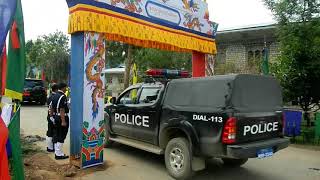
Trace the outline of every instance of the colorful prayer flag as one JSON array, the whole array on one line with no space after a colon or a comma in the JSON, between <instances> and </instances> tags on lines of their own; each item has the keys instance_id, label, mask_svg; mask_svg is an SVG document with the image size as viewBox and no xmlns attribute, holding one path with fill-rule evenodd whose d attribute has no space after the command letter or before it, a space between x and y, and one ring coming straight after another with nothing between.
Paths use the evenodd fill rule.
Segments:
<instances>
[{"instance_id":1,"label":"colorful prayer flag","mask_svg":"<svg viewBox=\"0 0 320 180\"><path fill-rule=\"evenodd\" d=\"M10 33L8 52L7 71L6 83L5 96L22 101L22 94L24 85L25 77L26 66L25 61L26 57L25 56L25 46L24 27L23 16L21 4L21 0L17 0L17 6L13 24Z\"/></svg>"},{"instance_id":2,"label":"colorful prayer flag","mask_svg":"<svg viewBox=\"0 0 320 180\"><path fill-rule=\"evenodd\" d=\"M41 75L41 80L45 81L46 78L44 70L42 70Z\"/></svg>"},{"instance_id":3,"label":"colorful prayer flag","mask_svg":"<svg viewBox=\"0 0 320 180\"><path fill-rule=\"evenodd\" d=\"M138 76L136 63L133 64L133 70L132 68L133 74L133 85L137 84L138 80Z\"/></svg>"},{"instance_id":4,"label":"colorful prayer flag","mask_svg":"<svg viewBox=\"0 0 320 180\"><path fill-rule=\"evenodd\" d=\"M269 52L267 47L265 47L263 51L265 53L263 53L262 68L263 75L269 75Z\"/></svg>"},{"instance_id":5,"label":"colorful prayer flag","mask_svg":"<svg viewBox=\"0 0 320 180\"><path fill-rule=\"evenodd\" d=\"M1 117L0 118L0 180L10 180L9 169L7 155L6 149L6 145L8 138L8 130L6 126Z\"/></svg>"},{"instance_id":6,"label":"colorful prayer flag","mask_svg":"<svg viewBox=\"0 0 320 180\"><path fill-rule=\"evenodd\" d=\"M22 153L20 141L20 107L19 107L13 116L10 123L8 128L9 130L9 139L11 144L12 156L11 160L10 162L13 168L13 176L15 180L24 180L24 169L22 157Z\"/></svg>"},{"instance_id":7,"label":"colorful prayer flag","mask_svg":"<svg viewBox=\"0 0 320 180\"><path fill-rule=\"evenodd\" d=\"M16 5L17 1L15 0L0 0L0 38L0 50L2 50L6 42L6 37L9 30L11 26L14 14L17 6Z\"/></svg>"},{"instance_id":8,"label":"colorful prayer flag","mask_svg":"<svg viewBox=\"0 0 320 180\"><path fill-rule=\"evenodd\" d=\"M133 85L137 84L138 79L137 68L136 63L135 62L132 67L132 78L133 76L132 83ZM130 98L134 99L137 98L137 90L133 90L132 97Z\"/></svg>"}]
</instances>

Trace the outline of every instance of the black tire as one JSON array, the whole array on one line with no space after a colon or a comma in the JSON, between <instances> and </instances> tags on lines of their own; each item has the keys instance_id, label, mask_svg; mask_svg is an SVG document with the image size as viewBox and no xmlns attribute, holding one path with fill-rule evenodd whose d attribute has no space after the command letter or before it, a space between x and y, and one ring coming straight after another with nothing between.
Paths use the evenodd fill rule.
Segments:
<instances>
[{"instance_id":1,"label":"black tire","mask_svg":"<svg viewBox=\"0 0 320 180\"><path fill-rule=\"evenodd\" d=\"M193 172L191 164L192 155L189 144L188 140L184 138L180 137L179 138L175 138L169 141L169 142L166 147L165 154L165 163L169 174L174 178L179 180L183 180L191 178L194 172ZM174 158L174 157L178 158L178 160Z\"/></svg>"},{"instance_id":2,"label":"black tire","mask_svg":"<svg viewBox=\"0 0 320 180\"><path fill-rule=\"evenodd\" d=\"M113 142L113 141L110 140L110 133L108 129L109 128L105 128L105 136L104 147L106 148L110 148L112 146Z\"/></svg>"},{"instance_id":3,"label":"black tire","mask_svg":"<svg viewBox=\"0 0 320 180\"><path fill-rule=\"evenodd\" d=\"M247 157L246 159L240 159L226 158L222 158L222 160L224 164L225 165L231 167L239 167L247 162L248 161Z\"/></svg>"},{"instance_id":4,"label":"black tire","mask_svg":"<svg viewBox=\"0 0 320 180\"><path fill-rule=\"evenodd\" d=\"M106 148L110 148L112 146L113 142L113 141L110 140L110 128L108 127L109 123L107 123L109 120L109 115L107 114L105 114L105 134L104 147Z\"/></svg>"}]
</instances>

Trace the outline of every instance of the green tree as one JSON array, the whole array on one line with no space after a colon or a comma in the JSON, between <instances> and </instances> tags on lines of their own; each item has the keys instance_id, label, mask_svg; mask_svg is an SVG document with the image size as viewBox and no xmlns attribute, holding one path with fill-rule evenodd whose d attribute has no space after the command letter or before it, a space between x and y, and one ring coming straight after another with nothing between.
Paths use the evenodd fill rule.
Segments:
<instances>
[{"instance_id":1,"label":"green tree","mask_svg":"<svg viewBox=\"0 0 320 180\"><path fill-rule=\"evenodd\" d=\"M123 64L125 60L128 47L128 45L121 42L107 41L106 44L106 67L109 68L113 68L117 67L122 64Z\"/></svg>"},{"instance_id":2,"label":"green tree","mask_svg":"<svg viewBox=\"0 0 320 180\"><path fill-rule=\"evenodd\" d=\"M26 67L27 65L26 70L27 68L26 73L26 77L29 77L34 78L35 75L34 74L32 70L35 66L34 61L33 63L30 57L31 52L30 54L31 50L32 52L33 46L34 44L32 40L28 40L30 41L27 41L25 45L26 46L25 50L26 48Z\"/></svg>"},{"instance_id":3,"label":"green tree","mask_svg":"<svg viewBox=\"0 0 320 180\"><path fill-rule=\"evenodd\" d=\"M70 58L69 39L66 35L61 32L56 32L48 35L44 35L38 38L34 41L30 40L26 44L27 64L31 69L35 67L44 71L46 75L48 81L66 81L68 77L69 71Z\"/></svg>"},{"instance_id":4,"label":"green tree","mask_svg":"<svg viewBox=\"0 0 320 180\"><path fill-rule=\"evenodd\" d=\"M320 93L320 13L320 0L264 0L268 8L273 12L274 16L278 23L278 29L277 33L280 44L280 50L281 54L279 58L278 62L274 63L272 69L273 72L281 82L284 90L285 101L297 101L305 113L305 118L310 126L310 120L308 112L315 106L319 107Z\"/></svg>"},{"instance_id":5,"label":"green tree","mask_svg":"<svg viewBox=\"0 0 320 180\"><path fill-rule=\"evenodd\" d=\"M165 69L171 69L184 70L191 71L192 65L192 57L191 53L183 53L166 51L154 49L148 49L142 48L137 50L134 54L134 59L137 64L139 71L145 72L148 69L154 68Z\"/></svg>"},{"instance_id":6,"label":"green tree","mask_svg":"<svg viewBox=\"0 0 320 180\"><path fill-rule=\"evenodd\" d=\"M191 53L180 53L176 52L166 51L155 49L143 48L130 45L124 45L122 50L125 57L124 59L126 67L125 79L124 80L125 88L129 86L129 82L131 82L131 76L130 74L133 63L137 64L138 71L140 72L140 78L144 76L144 72L149 69L169 69L182 70L186 70L190 72L192 67L192 58Z\"/></svg>"}]
</instances>

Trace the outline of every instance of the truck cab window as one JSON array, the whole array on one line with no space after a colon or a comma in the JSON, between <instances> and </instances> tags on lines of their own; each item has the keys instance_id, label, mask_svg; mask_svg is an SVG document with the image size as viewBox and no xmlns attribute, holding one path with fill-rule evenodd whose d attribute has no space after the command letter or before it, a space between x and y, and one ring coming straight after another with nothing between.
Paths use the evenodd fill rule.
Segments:
<instances>
[{"instance_id":1,"label":"truck cab window","mask_svg":"<svg viewBox=\"0 0 320 180\"><path fill-rule=\"evenodd\" d=\"M137 100L137 95L138 89L136 88L134 89L132 89L128 91L123 95L120 97L118 105L119 104L127 105L130 104L136 104Z\"/></svg>"},{"instance_id":2,"label":"truck cab window","mask_svg":"<svg viewBox=\"0 0 320 180\"><path fill-rule=\"evenodd\" d=\"M143 88L139 99L139 104L151 104L155 103L158 98L159 93L161 88L160 87L158 88Z\"/></svg>"}]
</instances>

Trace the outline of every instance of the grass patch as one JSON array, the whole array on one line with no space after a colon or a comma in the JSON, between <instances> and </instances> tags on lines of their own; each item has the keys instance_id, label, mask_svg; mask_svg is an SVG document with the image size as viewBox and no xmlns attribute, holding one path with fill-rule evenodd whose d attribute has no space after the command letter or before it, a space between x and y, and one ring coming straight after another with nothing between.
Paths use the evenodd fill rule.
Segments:
<instances>
[{"instance_id":1,"label":"grass patch","mask_svg":"<svg viewBox=\"0 0 320 180\"><path fill-rule=\"evenodd\" d=\"M316 132L315 134L316 128L314 127L308 127L302 126L301 129L301 135L299 136L291 137L290 140L292 144L312 145L318 146L320 146L320 137L316 137Z\"/></svg>"},{"instance_id":2,"label":"grass patch","mask_svg":"<svg viewBox=\"0 0 320 180\"><path fill-rule=\"evenodd\" d=\"M28 139L27 141L23 135L20 140L21 144L22 154L23 157L35 155L34 154L41 152L44 152L41 148L34 143L28 141Z\"/></svg>"}]
</instances>

